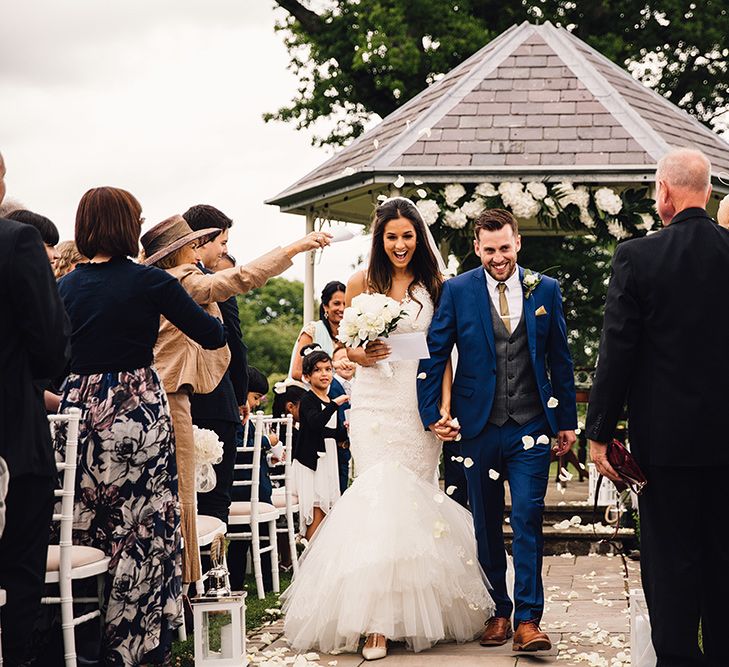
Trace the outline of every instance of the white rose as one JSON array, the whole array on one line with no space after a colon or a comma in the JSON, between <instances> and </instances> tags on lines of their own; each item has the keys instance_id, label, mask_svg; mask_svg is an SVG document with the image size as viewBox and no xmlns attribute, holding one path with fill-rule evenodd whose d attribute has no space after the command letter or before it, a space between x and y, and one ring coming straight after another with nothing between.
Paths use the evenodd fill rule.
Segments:
<instances>
[{"instance_id":1,"label":"white rose","mask_svg":"<svg viewBox=\"0 0 729 667\"><path fill-rule=\"evenodd\" d=\"M530 182L526 185L526 189L534 198L538 200L542 200L546 197L548 193L545 183L533 181L535 182Z\"/></svg>"},{"instance_id":2,"label":"white rose","mask_svg":"<svg viewBox=\"0 0 729 667\"><path fill-rule=\"evenodd\" d=\"M602 211L610 215L617 215L621 210L623 205L621 199L611 188L604 187L597 190L594 195L595 206Z\"/></svg>"},{"instance_id":3,"label":"white rose","mask_svg":"<svg viewBox=\"0 0 729 667\"><path fill-rule=\"evenodd\" d=\"M424 199L417 202L416 206L422 217L424 222L429 226L433 225L437 221L440 214L440 208L434 200Z\"/></svg>"},{"instance_id":4,"label":"white rose","mask_svg":"<svg viewBox=\"0 0 729 667\"><path fill-rule=\"evenodd\" d=\"M524 276L523 282L526 287L532 287L539 282L537 275L533 273L529 273Z\"/></svg>"},{"instance_id":5,"label":"white rose","mask_svg":"<svg viewBox=\"0 0 729 667\"><path fill-rule=\"evenodd\" d=\"M450 206L454 206L466 193L465 188L460 184L449 184L445 186L444 191L443 191L446 203Z\"/></svg>"},{"instance_id":6,"label":"white rose","mask_svg":"<svg viewBox=\"0 0 729 667\"><path fill-rule=\"evenodd\" d=\"M461 229L467 225L467 215L459 208L452 210L445 213L443 224L454 229Z\"/></svg>"},{"instance_id":7,"label":"white rose","mask_svg":"<svg viewBox=\"0 0 729 667\"><path fill-rule=\"evenodd\" d=\"M548 210L550 217L556 218L558 215L558 209L556 203L552 197L547 197L544 199L544 203Z\"/></svg>"},{"instance_id":8,"label":"white rose","mask_svg":"<svg viewBox=\"0 0 729 667\"><path fill-rule=\"evenodd\" d=\"M655 220L651 214L647 213L642 213L638 215L641 219L642 223L640 226L643 230L650 231L655 224ZM721 210L721 204L720 206L720 212Z\"/></svg>"},{"instance_id":9,"label":"white rose","mask_svg":"<svg viewBox=\"0 0 729 667\"><path fill-rule=\"evenodd\" d=\"M621 240L629 237L630 235L625 229L622 224L616 221L612 221L607 223L607 228L609 233L617 239Z\"/></svg>"},{"instance_id":10,"label":"white rose","mask_svg":"<svg viewBox=\"0 0 729 667\"><path fill-rule=\"evenodd\" d=\"M589 209L585 208L580 208L580 214L579 218L581 223L588 228L594 228L596 223L590 214Z\"/></svg>"},{"instance_id":11,"label":"white rose","mask_svg":"<svg viewBox=\"0 0 729 667\"><path fill-rule=\"evenodd\" d=\"M506 181L499 184L498 191L501 196L502 200L505 205L510 207L523 193L523 186L521 183L512 181Z\"/></svg>"},{"instance_id":12,"label":"white rose","mask_svg":"<svg viewBox=\"0 0 729 667\"><path fill-rule=\"evenodd\" d=\"M468 218L473 219L477 218L485 209L486 207L484 200L480 197L476 197L462 205L461 209Z\"/></svg>"},{"instance_id":13,"label":"white rose","mask_svg":"<svg viewBox=\"0 0 729 667\"><path fill-rule=\"evenodd\" d=\"M499 194L497 190L492 183L488 182L483 182L477 186L475 190L475 194L482 197L493 197Z\"/></svg>"},{"instance_id":14,"label":"white rose","mask_svg":"<svg viewBox=\"0 0 729 667\"><path fill-rule=\"evenodd\" d=\"M540 210L540 204L527 192L523 192L509 205L515 217L525 219L534 218Z\"/></svg>"}]
</instances>

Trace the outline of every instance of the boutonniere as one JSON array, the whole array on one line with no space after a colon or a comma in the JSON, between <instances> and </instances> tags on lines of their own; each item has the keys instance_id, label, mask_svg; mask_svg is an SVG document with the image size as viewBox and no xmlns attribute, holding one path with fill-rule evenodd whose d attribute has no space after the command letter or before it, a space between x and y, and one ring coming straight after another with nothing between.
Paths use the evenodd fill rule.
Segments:
<instances>
[{"instance_id":1,"label":"boutonniere","mask_svg":"<svg viewBox=\"0 0 729 667\"><path fill-rule=\"evenodd\" d=\"M534 290L538 286L542 279L542 275L533 272L527 269L525 269L522 283L525 300L529 298Z\"/></svg>"}]
</instances>

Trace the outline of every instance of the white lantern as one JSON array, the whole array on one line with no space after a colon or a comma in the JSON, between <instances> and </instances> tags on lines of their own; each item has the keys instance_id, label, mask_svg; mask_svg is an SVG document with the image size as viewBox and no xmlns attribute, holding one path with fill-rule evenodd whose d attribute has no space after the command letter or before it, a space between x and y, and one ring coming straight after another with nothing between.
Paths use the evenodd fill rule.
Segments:
<instances>
[{"instance_id":1,"label":"white lantern","mask_svg":"<svg viewBox=\"0 0 729 667\"><path fill-rule=\"evenodd\" d=\"M200 597L191 599L194 613L194 651L196 667L208 665L239 667L247 664L246 647L245 606L246 592L218 598Z\"/></svg>"}]
</instances>

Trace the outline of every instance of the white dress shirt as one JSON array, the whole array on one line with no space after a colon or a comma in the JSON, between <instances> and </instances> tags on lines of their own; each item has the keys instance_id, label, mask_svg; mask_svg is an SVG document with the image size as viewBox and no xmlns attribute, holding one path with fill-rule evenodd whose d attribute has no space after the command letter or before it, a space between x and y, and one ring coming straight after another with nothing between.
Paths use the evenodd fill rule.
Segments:
<instances>
[{"instance_id":1,"label":"white dress shirt","mask_svg":"<svg viewBox=\"0 0 729 667\"><path fill-rule=\"evenodd\" d=\"M517 265L513 274L505 281L506 287L505 294L508 302L510 321L510 331L513 333L516 329L522 316L523 306L523 291L519 276L519 268ZM489 295L497 313L500 315L500 311L498 285L500 281L496 281L484 268L487 283L487 287Z\"/></svg>"}]
</instances>

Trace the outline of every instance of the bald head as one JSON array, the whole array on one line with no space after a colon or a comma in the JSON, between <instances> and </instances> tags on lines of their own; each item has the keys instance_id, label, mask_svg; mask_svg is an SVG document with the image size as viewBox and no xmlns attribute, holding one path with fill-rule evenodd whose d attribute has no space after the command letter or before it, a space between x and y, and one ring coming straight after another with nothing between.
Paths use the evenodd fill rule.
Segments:
<instances>
[{"instance_id":1,"label":"bald head","mask_svg":"<svg viewBox=\"0 0 729 667\"><path fill-rule=\"evenodd\" d=\"M711 164L707 157L700 151L694 149L683 148L670 151L659 160L656 173L657 189L657 199L656 204L659 215L665 224L669 224L673 217L682 210L695 207L705 208L711 193Z\"/></svg>"},{"instance_id":2,"label":"bald head","mask_svg":"<svg viewBox=\"0 0 729 667\"><path fill-rule=\"evenodd\" d=\"M665 182L671 187L679 188L701 193L705 193L710 186L711 170L711 165L709 160L701 151L683 148L670 151L659 160L657 167L657 179Z\"/></svg>"}]
</instances>

